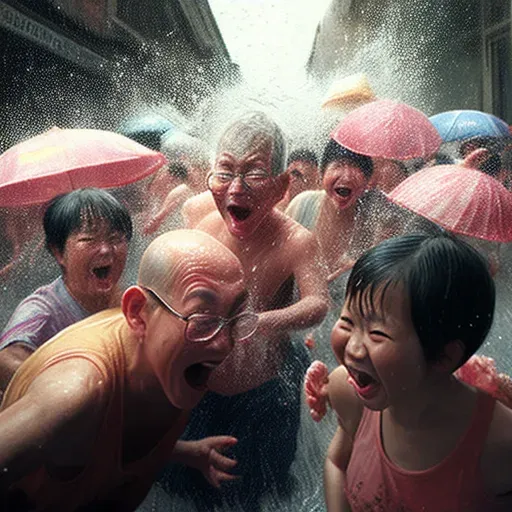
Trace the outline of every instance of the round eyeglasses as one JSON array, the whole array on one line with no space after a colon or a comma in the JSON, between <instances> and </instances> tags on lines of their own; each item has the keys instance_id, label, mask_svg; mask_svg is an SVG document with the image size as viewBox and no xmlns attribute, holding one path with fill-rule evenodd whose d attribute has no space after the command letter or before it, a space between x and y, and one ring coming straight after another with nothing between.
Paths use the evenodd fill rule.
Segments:
<instances>
[{"instance_id":1,"label":"round eyeglasses","mask_svg":"<svg viewBox=\"0 0 512 512\"><path fill-rule=\"evenodd\" d=\"M191 342L207 342L213 339L224 327L229 326L232 339L236 342L243 341L253 335L257 328L258 320L258 315L252 312L243 312L228 319L214 315L199 313L193 313L187 316L182 315L174 309L156 292L150 288L142 286L140 287L146 291L162 306L173 315L186 322L185 335L186 339Z\"/></svg>"},{"instance_id":2,"label":"round eyeglasses","mask_svg":"<svg viewBox=\"0 0 512 512\"><path fill-rule=\"evenodd\" d=\"M247 190L256 190L267 184L270 177L271 177L267 172L259 171L251 171L244 174L237 174L225 171L215 171L210 173L207 180L208 188L213 192L220 192L226 190L234 180L238 177L241 179L242 183Z\"/></svg>"}]
</instances>

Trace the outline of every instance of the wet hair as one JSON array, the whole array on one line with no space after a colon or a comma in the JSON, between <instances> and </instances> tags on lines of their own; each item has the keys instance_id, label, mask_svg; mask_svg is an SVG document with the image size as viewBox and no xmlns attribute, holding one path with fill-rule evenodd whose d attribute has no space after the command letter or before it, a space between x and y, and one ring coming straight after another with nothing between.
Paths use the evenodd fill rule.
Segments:
<instances>
[{"instance_id":1,"label":"wet hair","mask_svg":"<svg viewBox=\"0 0 512 512\"><path fill-rule=\"evenodd\" d=\"M96 220L103 219L108 222L112 230L124 234L129 241L132 236L132 222L128 210L109 193L104 190L93 188L83 188L64 194L56 196L47 206L44 216L43 223L46 239L46 245L49 250L54 249L62 254L68 237L74 232L81 229L85 222L90 227Z\"/></svg>"},{"instance_id":2,"label":"wet hair","mask_svg":"<svg viewBox=\"0 0 512 512\"><path fill-rule=\"evenodd\" d=\"M325 147L321 160L320 171L322 177L328 165L333 162L337 161L342 162L349 162L359 167L362 173L367 180L369 180L373 173L373 164L370 157L353 152L338 143L331 138Z\"/></svg>"},{"instance_id":3,"label":"wet hair","mask_svg":"<svg viewBox=\"0 0 512 512\"><path fill-rule=\"evenodd\" d=\"M306 162L318 166L318 160L315 153L311 150L307 149L298 149L293 151L289 154L287 162L287 167L293 162L297 161L301 161Z\"/></svg>"},{"instance_id":4,"label":"wet hair","mask_svg":"<svg viewBox=\"0 0 512 512\"><path fill-rule=\"evenodd\" d=\"M446 345L458 339L463 345L465 351L461 365L479 349L489 331L493 320L495 301L495 287L486 260L468 244L448 234L437 235L411 234L386 240L363 255L354 266L347 283L346 298L357 306L361 312L374 311L376 306L382 308L382 302L388 289L397 285L402 286L409 301L411 318L427 362L434 362L439 360ZM377 293L380 298L380 306L375 304Z\"/></svg>"},{"instance_id":5,"label":"wet hair","mask_svg":"<svg viewBox=\"0 0 512 512\"><path fill-rule=\"evenodd\" d=\"M250 149L264 148L266 144L271 143L272 150L271 165L271 171L274 176L282 174L285 170L286 166L287 145L283 132L275 122L265 114L261 112L250 112L232 123L224 132L219 141L217 148L217 154L227 149L232 151L236 150L243 155Z\"/></svg>"}]
</instances>

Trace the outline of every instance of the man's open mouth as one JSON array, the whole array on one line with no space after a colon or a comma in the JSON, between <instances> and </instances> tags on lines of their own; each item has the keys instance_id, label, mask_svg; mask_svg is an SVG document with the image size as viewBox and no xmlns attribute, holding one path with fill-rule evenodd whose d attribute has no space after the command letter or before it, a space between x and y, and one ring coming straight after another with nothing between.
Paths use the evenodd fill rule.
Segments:
<instances>
[{"instance_id":1,"label":"man's open mouth","mask_svg":"<svg viewBox=\"0 0 512 512\"><path fill-rule=\"evenodd\" d=\"M250 215L251 213L251 209L249 208L239 206L231 205L232 206L228 206L227 210L228 212L235 220L239 221L243 221L247 219Z\"/></svg>"},{"instance_id":2,"label":"man's open mouth","mask_svg":"<svg viewBox=\"0 0 512 512\"><path fill-rule=\"evenodd\" d=\"M335 190L336 194L340 196L340 197L347 198L351 195L352 191L353 190L347 187L336 187Z\"/></svg>"},{"instance_id":3,"label":"man's open mouth","mask_svg":"<svg viewBox=\"0 0 512 512\"><path fill-rule=\"evenodd\" d=\"M102 266L93 268L93 274L99 279L105 279L109 277L111 270L112 267L109 265L105 266Z\"/></svg>"},{"instance_id":4,"label":"man's open mouth","mask_svg":"<svg viewBox=\"0 0 512 512\"><path fill-rule=\"evenodd\" d=\"M204 363L197 363L187 367L184 373L184 376L187 383L191 388L202 391L206 389L208 380L210 376L213 371L217 366L216 364L207 363L203 362Z\"/></svg>"}]
</instances>

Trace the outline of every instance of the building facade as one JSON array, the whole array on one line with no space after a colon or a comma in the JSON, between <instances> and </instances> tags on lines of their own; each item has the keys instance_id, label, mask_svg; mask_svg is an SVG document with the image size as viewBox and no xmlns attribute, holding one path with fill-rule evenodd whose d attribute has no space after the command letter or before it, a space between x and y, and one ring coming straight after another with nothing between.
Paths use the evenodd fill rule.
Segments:
<instances>
[{"instance_id":1,"label":"building facade","mask_svg":"<svg viewBox=\"0 0 512 512\"><path fill-rule=\"evenodd\" d=\"M420 108L430 115L450 109L475 109L490 112L512 123L511 78L512 74L511 0L467 0L461 2L447 0L333 0L319 25L307 67L310 74L320 80L330 80L357 72L365 72L378 96L400 99Z\"/></svg>"},{"instance_id":2,"label":"building facade","mask_svg":"<svg viewBox=\"0 0 512 512\"><path fill-rule=\"evenodd\" d=\"M20 140L55 125L62 127L88 127L114 129L123 117L137 112L144 105L168 105L168 109L185 115L194 108L195 104L223 84L238 79L238 67L231 60L207 1L167 0L0 0L0 152Z\"/></svg>"}]
</instances>

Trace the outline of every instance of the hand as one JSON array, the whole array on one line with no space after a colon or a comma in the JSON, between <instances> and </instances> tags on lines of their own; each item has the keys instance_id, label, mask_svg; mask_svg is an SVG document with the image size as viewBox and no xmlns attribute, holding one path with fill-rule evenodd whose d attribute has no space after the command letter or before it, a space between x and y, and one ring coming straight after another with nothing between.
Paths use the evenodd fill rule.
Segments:
<instances>
[{"instance_id":1,"label":"hand","mask_svg":"<svg viewBox=\"0 0 512 512\"><path fill-rule=\"evenodd\" d=\"M234 468L238 461L221 454L222 451L238 442L236 438L229 436L214 436L207 437L197 441L190 441L191 449L190 456L187 461L187 465L199 470L210 484L219 489L223 481L230 481L239 478L239 477L228 472Z\"/></svg>"},{"instance_id":2,"label":"hand","mask_svg":"<svg viewBox=\"0 0 512 512\"><path fill-rule=\"evenodd\" d=\"M324 417L327 412L328 396L328 391L327 387L328 383L328 370L325 364L320 361L314 361L307 370L304 383L304 388L306 396L306 402L310 408L310 413L314 421L319 422Z\"/></svg>"}]
</instances>

